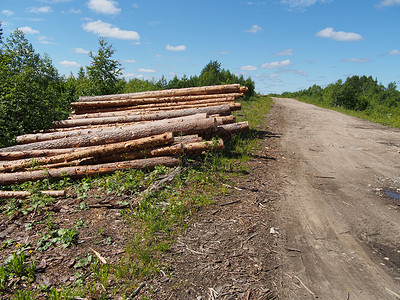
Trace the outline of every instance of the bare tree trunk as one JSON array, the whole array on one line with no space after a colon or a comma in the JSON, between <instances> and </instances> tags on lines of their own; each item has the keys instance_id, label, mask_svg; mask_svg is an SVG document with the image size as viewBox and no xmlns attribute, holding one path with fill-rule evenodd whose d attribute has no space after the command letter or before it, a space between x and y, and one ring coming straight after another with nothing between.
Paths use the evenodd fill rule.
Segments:
<instances>
[{"instance_id":1,"label":"bare tree trunk","mask_svg":"<svg viewBox=\"0 0 400 300\"><path fill-rule=\"evenodd\" d=\"M0 166L0 172L12 172L26 168L32 165L44 165L68 162L85 158L91 157L106 156L125 152L136 151L142 149L151 148L162 145L171 144L174 140L173 134L170 132L162 134L143 138L125 142L103 145L91 147L83 150L70 153L62 154L50 157L38 158L31 160L26 160L23 162L16 162Z\"/></svg>"},{"instance_id":2,"label":"bare tree trunk","mask_svg":"<svg viewBox=\"0 0 400 300\"><path fill-rule=\"evenodd\" d=\"M209 102L218 102L218 99L230 97L230 98L237 99L243 96L243 93L227 93L223 94L215 94L201 95L169 97L155 98L143 98L135 99L115 100L92 101L74 102L70 104L73 109L84 109L106 107L136 106L140 106L144 105L153 104L176 103L181 102L194 102L198 101L205 100Z\"/></svg>"},{"instance_id":3,"label":"bare tree trunk","mask_svg":"<svg viewBox=\"0 0 400 300\"><path fill-rule=\"evenodd\" d=\"M150 158L114 163L103 164L91 166L78 166L44 170L13 173L4 173L0 174L0 185L4 185L19 184L28 181L34 181L49 178L56 179L60 179L66 176L74 179L88 176L108 174L112 173L118 170L148 168L153 168L158 165L163 165L169 167L177 166L180 162L179 158L167 157L153 157L155 158Z\"/></svg>"},{"instance_id":4,"label":"bare tree trunk","mask_svg":"<svg viewBox=\"0 0 400 300\"><path fill-rule=\"evenodd\" d=\"M0 191L0 199L9 199L13 198L18 199L23 199L28 197L33 194L27 191ZM46 191L42 191L39 193L46 195L48 195L52 197L61 197L65 196L65 191L63 190L50 190Z\"/></svg>"},{"instance_id":5,"label":"bare tree trunk","mask_svg":"<svg viewBox=\"0 0 400 300\"><path fill-rule=\"evenodd\" d=\"M215 106L200 108L195 108L156 113L151 114L139 115L127 115L108 117L90 118L55 121L53 123L52 128L62 128L95 125L122 123L138 122L145 121L150 121L180 117L185 116L193 115L201 113L206 113L210 115L217 114L221 116L226 116L231 114L230 106L226 105L220 106Z\"/></svg>"},{"instance_id":6,"label":"bare tree trunk","mask_svg":"<svg viewBox=\"0 0 400 300\"><path fill-rule=\"evenodd\" d=\"M145 98L164 97L194 95L220 94L225 93L238 93L242 92L239 84L231 84L229 85L206 86L200 87L195 87L178 89L174 89L155 91L144 92L124 94L109 95L99 96L92 96L80 97L78 101L105 101L112 100L135 99Z\"/></svg>"},{"instance_id":7,"label":"bare tree trunk","mask_svg":"<svg viewBox=\"0 0 400 300\"><path fill-rule=\"evenodd\" d=\"M209 135L217 131L217 126L215 118L208 118L204 119L168 123L161 127L156 121L149 124L144 124L136 126L133 128L127 127L116 130L108 131L103 131L99 133L85 134L85 135L69 137L68 139L61 139L39 142L23 145L18 145L0 149L0 152L21 151L33 150L54 149L68 148L85 147L120 142L160 134L167 132L171 132L175 135L197 134L202 135Z\"/></svg>"},{"instance_id":8,"label":"bare tree trunk","mask_svg":"<svg viewBox=\"0 0 400 300\"><path fill-rule=\"evenodd\" d=\"M29 134L18 136L16 139L19 144L26 144L59 139L73 137L77 136L105 134L109 132L118 132L127 129L132 131L136 131L142 129L144 125L150 128L155 127L163 127L172 124L194 120L205 119L207 118L207 113L188 116L154 121L142 123L140 124L134 123L127 126L117 124L113 127L97 128L92 129L92 128L87 129L58 132L45 133Z\"/></svg>"}]
</instances>

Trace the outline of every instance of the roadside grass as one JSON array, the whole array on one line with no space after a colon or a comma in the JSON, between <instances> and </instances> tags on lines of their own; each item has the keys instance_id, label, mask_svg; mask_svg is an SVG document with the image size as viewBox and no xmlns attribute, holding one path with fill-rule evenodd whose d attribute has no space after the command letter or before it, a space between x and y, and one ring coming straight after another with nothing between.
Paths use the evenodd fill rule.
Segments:
<instances>
[{"instance_id":1,"label":"roadside grass","mask_svg":"<svg viewBox=\"0 0 400 300\"><path fill-rule=\"evenodd\" d=\"M80 209L89 209L84 200L94 194L102 195L112 193L129 196L140 199L139 206L121 210L122 217L129 229L124 257L117 264L103 264L98 257L90 253L85 257L80 258L77 263L86 270L76 275L78 279L72 287L39 288L32 291L21 289L15 291L13 299L36 299L37 295L46 295L47 299L74 299L78 297L87 297L95 299L107 299L119 296L126 298L133 297L143 283L160 272L167 275L171 272L169 266L163 263L161 257L167 252L177 236L187 228L197 211L214 202L216 197L230 193L225 183L229 183L232 176L239 176L246 172L245 162L251 159L251 153L258 149L265 130L265 117L273 103L271 97L254 97L242 103L242 110L234 114L238 121L248 120L251 132L237 135L227 143L223 151L207 152L205 157L182 157L181 170L171 183L156 192L141 193L161 176L168 174L172 170L161 166L151 170L132 170L117 172L111 175L74 181L66 177L58 181L45 180L25 183L11 188L15 190L27 190L33 193L28 200L0 200L0 211L12 219L20 214L43 214L47 230L39 241L38 245L22 245L0 266L0 296L7 291L7 283L18 277L27 284L35 280L35 251L46 251L51 247L69 247L77 242L77 235L84 224L83 220L78 220L73 228L59 228L55 226L54 215L42 210L46 206L54 203L55 199L41 194L40 190L71 188L82 201ZM13 241L3 242L3 247L8 247Z\"/></svg>"},{"instance_id":2,"label":"roadside grass","mask_svg":"<svg viewBox=\"0 0 400 300\"><path fill-rule=\"evenodd\" d=\"M348 115L358 118L381 124L387 126L398 128L400 128L400 107L389 107L381 105L376 106L372 108L367 108L366 110L358 111L354 110L346 109L342 107L334 107L322 102L316 100L311 98L303 97L305 98L296 98L296 100L307 103L312 104L324 108L332 110Z\"/></svg>"}]
</instances>

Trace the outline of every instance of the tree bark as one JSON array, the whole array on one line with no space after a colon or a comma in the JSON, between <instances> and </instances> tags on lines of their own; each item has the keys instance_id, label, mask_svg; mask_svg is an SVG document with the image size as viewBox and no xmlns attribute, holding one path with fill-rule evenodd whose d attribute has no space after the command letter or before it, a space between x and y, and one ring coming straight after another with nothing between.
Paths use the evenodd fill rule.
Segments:
<instances>
[{"instance_id":1,"label":"tree bark","mask_svg":"<svg viewBox=\"0 0 400 300\"><path fill-rule=\"evenodd\" d=\"M28 160L21 162L11 163L7 165L0 166L0 172L14 172L28 167L33 165L44 165L62 163L91 157L106 156L119 153L127 152L159 146L173 143L174 139L172 132L162 134L143 138L130 141L111 144L96 146L79 151L54 156L45 158L37 158L33 160Z\"/></svg>"},{"instance_id":2,"label":"tree bark","mask_svg":"<svg viewBox=\"0 0 400 300\"><path fill-rule=\"evenodd\" d=\"M248 120L243 122L234 123L230 124L226 124L218 126L218 129L222 128L223 129L231 134L235 134L243 132L248 132L249 130Z\"/></svg>"},{"instance_id":3,"label":"tree bark","mask_svg":"<svg viewBox=\"0 0 400 300\"><path fill-rule=\"evenodd\" d=\"M218 99L230 97L230 98L237 99L243 96L243 93L227 93L223 94L213 94L203 95L185 96L154 98L129 99L123 100L112 100L94 101L74 102L70 104L73 109L82 109L108 107L135 106L138 106L152 104L177 103L180 102L195 102L201 100L206 100L210 102L218 102Z\"/></svg>"},{"instance_id":4,"label":"tree bark","mask_svg":"<svg viewBox=\"0 0 400 300\"><path fill-rule=\"evenodd\" d=\"M110 117L88 118L57 121L53 122L52 128L62 128L94 125L98 125L120 123L125 123L146 121L150 121L173 118L185 116L193 115L201 113L214 114L218 114L221 116L226 116L231 114L231 111L229 105L223 105L221 106L215 106L200 108L194 108L164 112L150 114L138 115L126 115Z\"/></svg>"},{"instance_id":5,"label":"tree bark","mask_svg":"<svg viewBox=\"0 0 400 300\"><path fill-rule=\"evenodd\" d=\"M102 156L90 158L82 162L82 164L92 165L106 163L123 161L130 160L148 158L152 157L171 156L175 156L180 155L184 153L184 149L182 144L178 143L170 146L154 148L152 149L145 149L141 151L134 151L122 153L117 153L106 156Z\"/></svg>"},{"instance_id":6,"label":"tree bark","mask_svg":"<svg viewBox=\"0 0 400 300\"><path fill-rule=\"evenodd\" d=\"M203 119L207 118L207 113L203 113L199 114L181 117L142 123L143 124L135 124L125 125L115 124L113 127L81 129L68 131L46 133L28 134L16 137L16 139L19 144L26 144L59 139L87 135L94 135L103 133L112 132L122 131L128 129L134 131L140 129L144 126L155 127L153 126L162 127L167 124L171 124L193 120Z\"/></svg>"},{"instance_id":7,"label":"tree bark","mask_svg":"<svg viewBox=\"0 0 400 300\"><path fill-rule=\"evenodd\" d=\"M29 158L42 157L51 156L78 151L80 151L85 149L88 147L84 147L80 148L74 148L54 149L32 150L20 151L0 152L0 159L4 161L12 161ZM2 161L2 165L6 164Z\"/></svg>"},{"instance_id":8,"label":"tree bark","mask_svg":"<svg viewBox=\"0 0 400 300\"><path fill-rule=\"evenodd\" d=\"M208 141L196 142L185 144L183 144L184 150L185 153L190 154L197 153L201 153L205 151L216 150L220 150L224 149L224 143L222 139L220 139L216 141Z\"/></svg>"},{"instance_id":9,"label":"tree bark","mask_svg":"<svg viewBox=\"0 0 400 300\"><path fill-rule=\"evenodd\" d=\"M204 119L184 120L180 122L165 122L162 127L158 121L142 124L130 127L130 126L116 130L101 131L95 133L54 140L38 142L24 145L18 145L0 149L0 152L21 151L33 150L54 149L68 148L85 147L119 142L141 138L164 133L167 132L171 132L175 135L197 134L202 135L209 135L217 131L217 126L215 118L208 118Z\"/></svg>"},{"instance_id":10,"label":"tree bark","mask_svg":"<svg viewBox=\"0 0 400 300\"><path fill-rule=\"evenodd\" d=\"M78 100L82 102L91 101L105 101L112 100L135 99L143 98L166 97L176 96L195 95L220 94L225 93L240 93L240 84L231 84L229 85L221 85L211 86L195 87L178 89L174 89L155 91L142 92L136 93L120 94L112 95L96 96L92 96L80 97Z\"/></svg>"},{"instance_id":11,"label":"tree bark","mask_svg":"<svg viewBox=\"0 0 400 300\"><path fill-rule=\"evenodd\" d=\"M179 110L183 109L194 108L206 107L224 105L234 106L234 99L226 98L222 98L217 102L199 101L195 103L186 102L178 103L168 103L160 105L133 106L110 108L97 108L85 110L74 110L72 116L78 116L82 114L101 113L117 113L122 114L127 112L131 113L140 114L145 114L157 112L162 111Z\"/></svg>"},{"instance_id":12,"label":"tree bark","mask_svg":"<svg viewBox=\"0 0 400 300\"><path fill-rule=\"evenodd\" d=\"M73 179L96 175L110 174L118 170L148 168L153 168L158 165L163 165L169 167L177 166L180 162L179 158L167 157L156 157L144 159L113 163L103 164L91 166L77 166L54 169L33 171L13 173L4 173L0 174L0 185L4 185L19 184L28 181L34 181L49 178L56 179L60 179L67 176Z\"/></svg>"},{"instance_id":13,"label":"tree bark","mask_svg":"<svg viewBox=\"0 0 400 300\"><path fill-rule=\"evenodd\" d=\"M9 199L13 198L18 199L24 199L33 194L27 191L0 191L0 199ZM65 190L49 190L47 191L41 191L40 193L44 195L48 195L52 197L61 197L65 196Z\"/></svg>"}]
</instances>

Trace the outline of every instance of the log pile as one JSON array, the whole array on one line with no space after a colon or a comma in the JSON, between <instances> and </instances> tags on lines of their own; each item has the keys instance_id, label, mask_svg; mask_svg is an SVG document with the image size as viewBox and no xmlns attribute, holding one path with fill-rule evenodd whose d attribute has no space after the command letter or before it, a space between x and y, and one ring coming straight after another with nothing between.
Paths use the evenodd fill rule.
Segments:
<instances>
[{"instance_id":1,"label":"log pile","mask_svg":"<svg viewBox=\"0 0 400 300\"><path fill-rule=\"evenodd\" d=\"M65 176L79 178L96 174L106 174L130 168L152 168L158 165L175 166L180 163L179 156L185 154L203 153L208 150L223 149L225 141L233 134L249 130L247 122L237 123L230 112L240 109L240 103L234 102L245 94L248 89L237 84L223 85L122 94L86 97L80 97L77 102L71 103L73 111L67 120L53 122L51 130L17 137L17 145L0 149L0 185L7 185L49 178L59 179ZM217 140L209 141L216 136Z\"/></svg>"}]
</instances>

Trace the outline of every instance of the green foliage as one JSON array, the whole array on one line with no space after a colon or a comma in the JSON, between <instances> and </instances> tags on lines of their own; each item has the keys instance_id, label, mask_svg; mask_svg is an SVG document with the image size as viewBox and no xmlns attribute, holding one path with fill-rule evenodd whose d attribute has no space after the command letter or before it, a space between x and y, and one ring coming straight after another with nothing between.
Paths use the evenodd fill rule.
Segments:
<instances>
[{"instance_id":1,"label":"green foliage","mask_svg":"<svg viewBox=\"0 0 400 300\"><path fill-rule=\"evenodd\" d=\"M57 245L60 244L64 247L66 248L76 243L77 241L78 235L78 231L74 229L70 229L60 228L62 229L57 229L49 231L48 233L42 234L42 237L38 240L37 245L38 249L41 251L45 251L55 244Z\"/></svg>"},{"instance_id":2,"label":"green foliage","mask_svg":"<svg viewBox=\"0 0 400 300\"><path fill-rule=\"evenodd\" d=\"M86 95L101 95L114 94L122 92L122 83L119 77L122 75L121 64L117 60L111 59L116 50L103 38L99 38L99 48L97 54L89 53L89 55L92 60L90 64L86 69L87 77L87 87ZM80 76L82 79L82 73L80 70Z\"/></svg>"},{"instance_id":3,"label":"green foliage","mask_svg":"<svg viewBox=\"0 0 400 300\"><path fill-rule=\"evenodd\" d=\"M15 136L40 129L48 128L53 120L65 118L69 112L69 98L65 96L64 83L52 63L51 59L46 55L43 57L36 53L32 46L20 30L15 30L0 46L0 146L4 146L12 144Z\"/></svg>"},{"instance_id":4,"label":"green foliage","mask_svg":"<svg viewBox=\"0 0 400 300\"><path fill-rule=\"evenodd\" d=\"M304 101L330 108L330 107L350 113L353 115L391 126L400 127L400 94L395 83L389 83L387 87L383 86L370 76L353 76L347 78L345 82L339 80L335 83L329 85L323 89L319 86L315 85L307 89L292 93L283 93L281 96L297 98Z\"/></svg>"},{"instance_id":5,"label":"green foliage","mask_svg":"<svg viewBox=\"0 0 400 300\"><path fill-rule=\"evenodd\" d=\"M20 250L10 255L0 266L0 293L5 290L7 282L11 278L21 278L22 280L26 280L33 281L35 277L36 262L33 258L30 262L26 261L26 257L24 253L24 245Z\"/></svg>"},{"instance_id":6,"label":"green foliage","mask_svg":"<svg viewBox=\"0 0 400 300\"><path fill-rule=\"evenodd\" d=\"M153 80L146 80L135 78L128 81L124 87L124 93L129 93L147 91L167 89L173 89L204 86L230 84L238 83L244 86L248 87L249 91L244 98L246 100L255 95L255 85L251 78L244 79L243 75L239 76L232 74L229 70L221 69L221 64L217 61L210 61L201 71L200 76L192 76L188 77L185 75L181 78L175 75L168 83L164 77L157 81Z\"/></svg>"}]
</instances>

